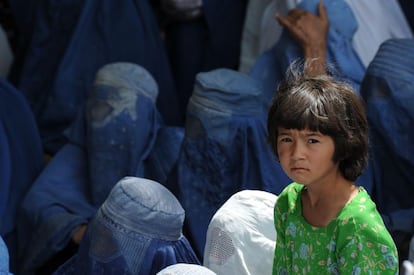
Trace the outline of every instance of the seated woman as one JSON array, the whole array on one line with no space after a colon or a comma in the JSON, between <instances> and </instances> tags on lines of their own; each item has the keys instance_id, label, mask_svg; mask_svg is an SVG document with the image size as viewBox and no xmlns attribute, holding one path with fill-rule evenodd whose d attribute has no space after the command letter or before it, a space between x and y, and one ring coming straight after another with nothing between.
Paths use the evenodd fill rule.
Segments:
<instances>
[{"instance_id":1,"label":"seated woman","mask_svg":"<svg viewBox=\"0 0 414 275\"><path fill-rule=\"evenodd\" d=\"M179 263L199 264L199 261L187 239L182 233L182 229L185 216L185 212L176 198L167 188L157 182L143 178L131 177L124 177L115 185L102 205L89 223L88 228L77 252L72 258L57 270L54 274L114 274L135 274L146 275L155 274L167 266Z\"/></svg>"},{"instance_id":2,"label":"seated woman","mask_svg":"<svg viewBox=\"0 0 414 275\"><path fill-rule=\"evenodd\" d=\"M412 83L414 76L414 56L413 52L414 46L414 39L390 39L382 44L368 68L361 89L361 94L365 100L368 120L370 124L370 133L372 152L371 156L375 189L374 197L379 210L383 217L386 225L395 239L401 258L406 260L408 251L408 244L414 233L414 201L412 197L414 186L412 182L412 172L414 168L414 131L413 127L414 111L412 107L414 103L414 89Z\"/></svg>"},{"instance_id":3,"label":"seated woman","mask_svg":"<svg viewBox=\"0 0 414 275\"><path fill-rule=\"evenodd\" d=\"M18 225L19 210L24 197L30 188L36 178L40 173L44 166L43 152L40 137L33 114L26 100L16 88L3 78L0 78L0 187L0 234L7 245L10 258L10 263L11 271L14 272L17 258L17 252L19 229Z\"/></svg>"},{"instance_id":4,"label":"seated woman","mask_svg":"<svg viewBox=\"0 0 414 275\"><path fill-rule=\"evenodd\" d=\"M146 176L151 173L151 179L158 180L164 178L180 147L181 142L180 138L174 139L174 143L168 146L170 140L157 140L159 131L163 126L156 107L158 88L154 79L142 66L130 63L111 63L101 68L97 73L92 91L88 95L85 111L80 112L78 118L67 133L69 141L53 158L37 180L23 202L23 217L20 225L24 233L21 260L21 272L25 274L32 272L40 267L49 266L51 270L61 263L60 259L66 260L67 254L55 260L54 257L69 248L68 254L72 254L81 239L87 224L105 199L116 182L124 176ZM165 152L170 157L159 160L160 154L150 155L156 145L162 143L165 149L176 148ZM161 136L174 136L169 133ZM161 176L157 177L158 172Z\"/></svg>"},{"instance_id":5,"label":"seated woman","mask_svg":"<svg viewBox=\"0 0 414 275\"><path fill-rule=\"evenodd\" d=\"M193 92L188 105L184 140L176 167L176 178L169 177L170 190L176 190L178 198L186 211L186 231L196 251L201 259L204 250L206 234L210 220L222 204L236 192L246 189L254 189L267 191L277 194L288 184L289 180L279 165L274 161L274 157L266 141L267 135L265 124L266 104L261 96L262 92L261 87L255 80L240 72L228 69L218 69L212 71L198 74Z\"/></svg>"},{"instance_id":6,"label":"seated woman","mask_svg":"<svg viewBox=\"0 0 414 275\"><path fill-rule=\"evenodd\" d=\"M273 260L276 241L276 232L274 227L273 212L277 196L268 192L257 190L244 190L235 194L228 199L213 216L211 220L207 231L206 244L204 252L204 265L218 274L229 274L248 275L259 274L264 275L272 273Z\"/></svg>"}]
</instances>

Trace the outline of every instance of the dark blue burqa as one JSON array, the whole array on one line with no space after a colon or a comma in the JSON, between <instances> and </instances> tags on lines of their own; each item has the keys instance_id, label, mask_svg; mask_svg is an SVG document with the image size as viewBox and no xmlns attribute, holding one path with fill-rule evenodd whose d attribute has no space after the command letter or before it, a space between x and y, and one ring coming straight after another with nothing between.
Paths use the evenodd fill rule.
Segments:
<instances>
[{"instance_id":1,"label":"dark blue burqa","mask_svg":"<svg viewBox=\"0 0 414 275\"><path fill-rule=\"evenodd\" d=\"M413 177L414 165L414 88L413 84L414 74L414 39L390 39L382 44L373 60L367 69L366 75L361 87L361 94L366 102L367 114L371 130L372 164L375 190L374 197L380 212L383 216L388 229L394 234L401 233L410 236L414 233L414 201L413 197L414 191ZM401 241L400 237L396 237L397 242Z\"/></svg>"},{"instance_id":2,"label":"dark blue burqa","mask_svg":"<svg viewBox=\"0 0 414 275\"><path fill-rule=\"evenodd\" d=\"M0 187L0 233L9 248L12 271L15 266L17 242L16 241L16 226L19 209L24 196L27 192L44 165L43 154L38 130L35 123L34 117L26 100L23 95L4 79L0 79Z\"/></svg>"},{"instance_id":3,"label":"dark blue burqa","mask_svg":"<svg viewBox=\"0 0 414 275\"><path fill-rule=\"evenodd\" d=\"M184 139L180 156L177 163L175 188L179 199L186 212L187 232L197 253L203 255L206 233L211 218L221 205L232 195L240 190L249 189L262 190L278 194L290 181L276 161L267 141L266 122L267 110L261 96L262 88L260 84L245 74L229 69L219 69L208 72L197 74L195 88L188 105Z\"/></svg>"},{"instance_id":4,"label":"dark blue burqa","mask_svg":"<svg viewBox=\"0 0 414 275\"><path fill-rule=\"evenodd\" d=\"M180 134L175 135L172 129L163 131L162 137L170 137L175 143L170 146L162 144L170 158L159 159L160 154L150 155L155 146L161 143L157 138L162 125L155 103L158 93L157 84L150 74L141 66L130 63L112 63L104 66L97 73L92 90L89 94L84 111L80 112L78 118L67 134L69 141L52 159L35 183L25 199L23 206L22 228L21 269L22 274L31 274L53 255L65 248L68 244L72 234L81 224L88 223L116 183L124 176L136 176L145 177L150 173L153 180L162 180L177 157L174 158L174 152L178 153L178 149L167 150L171 148L180 148L181 141ZM165 139L166 144L171 140Z\"/></svg>"},{"instance_id":5,"label":"dark blue burqa","mask_svg":"<svg viewBox=\"0 0 414 275\"><path fill-rule=\"evenodd\" d=\"M155 274L165 267L177 263L184 263L201 264L187 239L182 233L182 229L185 215L184 211L176 197L166 188L158 182L139 177L124 177L114 186L104 203L100 207L90 223L79 248L78 253L58 269L54 274L83 274L98 275L102 274L115 275L121 274L128 275L151 275Z\"/></svg>"}]
</instances>

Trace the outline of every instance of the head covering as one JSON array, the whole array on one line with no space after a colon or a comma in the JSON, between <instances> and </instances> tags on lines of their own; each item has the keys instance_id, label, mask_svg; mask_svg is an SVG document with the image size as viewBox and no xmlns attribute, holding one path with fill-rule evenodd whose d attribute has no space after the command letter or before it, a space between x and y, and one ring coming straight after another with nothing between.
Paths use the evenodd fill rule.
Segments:
<instances>
[{"instance_id":1,"label":"head covering","mask_svg":"<svg viewBox=\"0 0 414 275\"><path fill-rule=\"evenodd\" d=\"M88 157L89 167L90 190L92 201L98 207L105 199L116 182L125 175L144 176L144 161L149 155L155 143L159 120L158 113L155 108L155 104L158 93L158 88L155 81L145 68L131 63L113 63L104 66L97 72L93 88L88 97L86 107L86 140L85 144Z\"/></svg>"},{"instance_id":2,"label":"head covering","mask_svg":"<svg viewBox=\"0 0 414 275\"><path fill-rule=\"evenodd\" d=\"M269 192L256 190L244 190L233 195L214 215L208 227L206 244L204 252L204 265L218 274L243 274L247 275L264 274L272 274L272 270L276 240L276 233L274 225L273 212L277 196Z\"/></svg>"},{"instance_id":3,"label":"head covering","mask_svg":"<svg viewBox=\"0 0 414 275\"><path fill-rule=\"evenodd\" d=\"M215 275L216 273L205 267L201 265L191 264L179 263L177 264L171 265L163 269L159 272L158 271L157 275Z\"/></svg>"},{"instance_id":4,"label":"head covering","mask_svg":"<svg viewBox=\"0 0 414 275\"><path fill-rule=\"evenodd\" d=\"M147 70L136 64L120 62L107 64L98 71L93 86L93 90L89 93L86 106L72 126L67 132L68 142L51 160L38 178L27 196L22 206L24 214L21 227L23 231L22 237L23 243L21 261L22 273L29 273L41 265L54 254L66 247L74 230L82 223L87 223L106 198L113 187L123 176L145 176L146 166L145 162L154 146L159 127L159 115L154 103L158 92L156 83Z\"/></svg>"},{"instance_id":5,"label":"head covering","mask_svg":"<svg viewBox=\"0 0 414 275\"><path fill-rule=\"evenodd\" d=\"M92 274L154 274L169 265L180 262L198 264L199 262L190 245L182 233L182 228L185 215L182 207L173 194L160 184L154 181L142 178L132 177L124 177L114 187L90 223L76 255L56 272L56 274L77 274L81 273Z\"/></svg>"},{"instance_id":6,"label":"head covering","mask_svg":"<svg viewBox=\"0 0 414 275\"><path fill-rule=\"evenodd\" d=\"M266 115L265 106L261 97L261 85L245 74L229 69L218 69L212 71L198 74L194 91L188 105L185 134L180 156L177 163L177 172L178 196L186 212L189 232L197 253L203 254L206 232L211 218L221 205L233 194L244 189L256 189L268 191L277 194L291 181L285 174L275 159L267 142L267 134L265 125Z\"/></svg>"}]
</instances>

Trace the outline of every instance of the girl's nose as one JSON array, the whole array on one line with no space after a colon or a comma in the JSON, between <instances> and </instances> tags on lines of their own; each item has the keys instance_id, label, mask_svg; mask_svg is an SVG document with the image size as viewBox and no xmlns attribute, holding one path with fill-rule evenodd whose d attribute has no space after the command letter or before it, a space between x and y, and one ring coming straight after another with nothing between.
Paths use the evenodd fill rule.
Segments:
<instances>
[{"instance_id":1,"label":"girl's nose","mask_svg":"<svg viewBox=\"0 0 414 275\"><path fill-rule=\"evenodd\" d=\"M292 144L291 153L291 157L294 159L299 159L303 157L304 147L300 142L293 142Z\"/></svg>"}]
</instances>

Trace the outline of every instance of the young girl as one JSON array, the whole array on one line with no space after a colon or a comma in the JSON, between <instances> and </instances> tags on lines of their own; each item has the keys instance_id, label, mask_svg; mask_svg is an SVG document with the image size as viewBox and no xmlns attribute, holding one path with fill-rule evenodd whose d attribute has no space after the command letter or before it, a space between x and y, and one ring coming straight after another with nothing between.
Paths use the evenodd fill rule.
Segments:
<instances>
[{"instance_id":1,"label":"young girl","mask_svg":"<svg viewBox=\"0 0 414 275\"><path fill-rule=\"evenodd\" d=\"M294 182L287 186L279 196L274 211L274 215L277 237L273 269L273 274L398 274L398 260L397 249L378 212L374 203L364 188L356 186L354 182L364 169L368 158L368 127L363 103L350 86L325 75L309 77L291 70L288 74L285 82L280 85L268 114L268 129L271 146L286 173Z\"/></svg>"}]
</instances>

